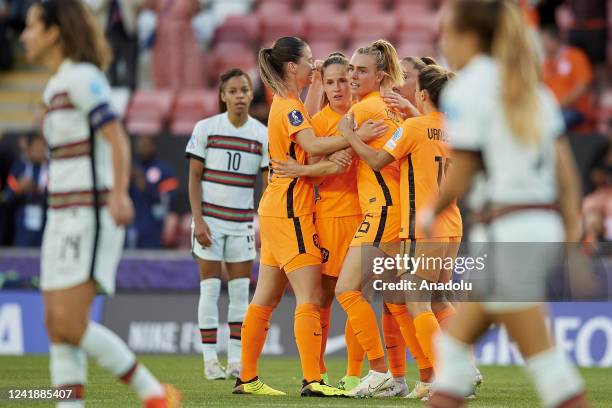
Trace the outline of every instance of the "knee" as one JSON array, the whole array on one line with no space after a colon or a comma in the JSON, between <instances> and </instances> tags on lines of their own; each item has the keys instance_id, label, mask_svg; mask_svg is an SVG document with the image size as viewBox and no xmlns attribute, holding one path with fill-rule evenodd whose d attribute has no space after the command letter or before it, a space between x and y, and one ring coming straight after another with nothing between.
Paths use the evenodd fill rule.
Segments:
<instances>
[{"instance_id":1,"label":"knee","mask_svg":"<svg viewBox=\"0 0 612 408\"><path fill-rule=\"evenodd\" d=\"M45 323L47 330L52 341L60 341L75 345L78 345L87 327L87 321L85 320L79 319L67 310L59 307L51 307L46 310Z\"/></svg>"}]
</instances>

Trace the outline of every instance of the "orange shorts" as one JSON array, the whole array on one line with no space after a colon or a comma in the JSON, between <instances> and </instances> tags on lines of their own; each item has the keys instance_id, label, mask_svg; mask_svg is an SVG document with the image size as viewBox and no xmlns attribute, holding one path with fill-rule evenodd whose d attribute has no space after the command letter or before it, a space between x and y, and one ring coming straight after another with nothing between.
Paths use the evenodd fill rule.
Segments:
<instances>
[{"instance_id":1,"label":"orange shorts","mask_svg":"<svg viewBox=\"0 0 612 408\"><path fill-rule=\"evenodd\" d=\"M372 245L378 247L382 243L391 243L400 241L399 236L401 225L400 207L384 207L380 214L374 214L366 213L362 218L362 220L355 232L352 240L350 246Z\"/></svg>"},{"instance_id":2,"label":"orange shorts","mask_svg":"<svg viewBox=\"0 0 612 408\"><path fill-rule=\"evenodd\" d=\"M265 265L281 268L287 273L305 266L317 265L321 263L321 252L312 214L300 217L290 218L259 216L259 227L261 239L260 262Z\"/></svg>"},{"instance_id":3,"label":"orange shorts","mask_svg":"<svg viewBox=\"0 0 612 408\"><path fill-rule=\"evenodd\" d=\"M411 240L407 239L402 241L400 253L401 256L407 255L412 258L420 258L420 263L416 270L415 274L421 278L429 281L446 283L451 280L453 271L448 261L450 259L454 260L458 253L462 237L438 237L432 238ZM407 271L399 271L398 274L402 274ZM439 262L434 261L438 259L444 260Z\"/></svg>"},{"instance_id":4,"label":"orange shorts","mask_svg":"<svg viewBox=\"0 0 612 408\"><path fill-rule=\"evenodd\" d=\"M322 218L315 219L315 225L319 236L323 261L322 266L322 274L333 277L338 277L347 251L353 237L355 231L362 221L362 215L355 215L353 216Z\"/></svg>"}]
</instances>

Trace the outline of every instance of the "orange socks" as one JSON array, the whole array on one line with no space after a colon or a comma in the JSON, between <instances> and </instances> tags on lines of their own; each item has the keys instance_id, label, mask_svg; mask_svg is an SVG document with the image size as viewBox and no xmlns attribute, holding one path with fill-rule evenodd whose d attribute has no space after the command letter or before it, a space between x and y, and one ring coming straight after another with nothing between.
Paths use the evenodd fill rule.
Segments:
<instances>
[{"instance_id":1,"label":"orange socks","mask_svg":"<svg viewBox=\"0 0 612 408\"><path fill-rule=\"evenodd\" d=\"M247 382L257 376L257 363L265 343L273 308L268 306L262 306L251 303L244 318L241 331L242 346L241 367L240 379Z\"/></svg>"},{"instance_id":2,"label":"orange socks","mask_svg":"<svg viewBox=\"0 0 612 408\"><path fill-rule=\"evenodd\" d=\"M385 356L375 314L370 305L361 295L360 291L347 291L337 296L338 301L347 314L351 325L359 342L367 354L370 361L382 358Z\"/></svg>"},{"instance_id":3,"label":"orange socks","mask_svg":"<svg viewBox=\"0 0 612 408\"><path fill-rule=\"evenodd\" d=\"M345 326L345 338L347 354L347 367L346 376L354 376L361 377L361 370L365 352L354 333L348 317Z\"/></svg>"},{"instance_id":4,"label":"orange socks","mask_svg":"<svg viewBox=\"0 0 612 408\"><path fill-rule=\"evenodd\" d=\"M440 330L440 326L435 316L432 312L423 312L414 318L414 326L416 330L416 335L422 350L425 355L433 365L435 368L436 364L434 356L433 338Z\"/></svg>"},{"instance_id":5,"label":"orange socks","mask_svg":"<svg viewBox=\"0 0 612 408\"><path fill-rule=\"evenodd\" d=\"M452 317L456 314L456 310L452 306L448 306L434 314L441 328L444 329L446 328L448 323Z\"/></svg>"},{"instance_id":6,"label":"orange socks","mask_svg":"<svg viewBox=\"0 0 612 408\"><path fill-rule=\"evenodd\" d=\"M303 377L307 382L314 381L320 381L320 375L319 358L321 351L321 347L322 333L319 306L311 303L305 303L296 306L294 321L294 333L303 371Z\"/></svg>"},{"instance_id":7,"label":"orange socks","mask_svg":"<svg viewBox=\"0 0 612 408\"><path fill-rule=\"evenodd\" d=\"M382 326L385 345L389 362L390 371L395 378L400 377L404 377L406 373L406 346L398 324L395 319L391 314L382 314Z\"/></svg>"},{"instance_id":8,"label":"orange socks","mask_svg":"<svg viewBox=\"0 0 612 408\"><path fill-rule=\"evenodd\" d=\"M321 328L322 332L321 341L321 347L319 365L320 369L320 373L327 373L327 368L325 363L324 356L329 330L330 320L331 306L327 308L321 308L320 311Z\"/></svg>"}]
</instances>

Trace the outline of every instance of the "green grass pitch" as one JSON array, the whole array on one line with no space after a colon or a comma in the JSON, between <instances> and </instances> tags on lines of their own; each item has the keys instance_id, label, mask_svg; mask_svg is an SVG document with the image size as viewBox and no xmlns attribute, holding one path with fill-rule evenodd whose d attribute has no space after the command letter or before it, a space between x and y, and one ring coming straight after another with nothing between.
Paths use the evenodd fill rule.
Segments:
<instances>
[{"instance_id":1,"label":"green grass pitch","mask_svg":"<svg viewBox=\"0 0 612 408\"><path fill-rule=\"evenodd\" d=\"M412 406L417 407L422 406L423 402L400 399L375 399L363 400L341 399L306 399L299 397L300 375L299 359L295 358L279 357L264 357L260 364L260 376L267 383L288 393L288 397L264 397L231 395L233 381L204 381L201 358L197 356L163 356L143 355L138 359L149 367L162 381L174 384L182 390L184 407L199 407L203 406L220 407L300 407L304 406L319 407ZM481 370L485 380L476 400L469 406L493 408L539 407L538 399L527 377L521 367L482 366ZM0 357L0 389L17 388L48 388L48 356L24 356L20 357ZM89 380L86 390L86 406L119 408L140 406L134 395L126 386L120 384L90 361ZM612 369L591 368L580 370L586 381L590 400L595 407L612 407ZM329 358L328 363L331 381L336 383L346 366L343 358ZM0 402L0 406L33 407L52 406L51 402L33 402L9 403L5 400ZM416 367L410 364L407 369L407 379L411 388L417 376Z\"/></svg>"}]
</instances>

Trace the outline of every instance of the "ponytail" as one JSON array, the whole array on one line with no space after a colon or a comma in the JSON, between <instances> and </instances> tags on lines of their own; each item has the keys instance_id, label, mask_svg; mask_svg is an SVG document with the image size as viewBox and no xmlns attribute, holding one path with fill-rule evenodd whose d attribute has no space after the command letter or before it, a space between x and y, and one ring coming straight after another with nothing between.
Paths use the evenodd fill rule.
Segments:
<instances>
[{"instance_id":1,"label":"ponytail","mask_svg":"<svg viewBox=\"0 0 612 408\"><path fill-rule=\"evenodd\" d=\"M399 86L403 85L403 74L397 53L393 45L386 40L381 39L375 41L367 47L359 48L356 53L371 55L376 59L376 67L379 71L383 71L386 75L392 86Z\"/></svg>"},{"instance_id":2,"label":"ponytail","mask_svg":"<svg viewBox=\"0 0 612 408\"><path fill-rule=\"evenodd\" d=\"M427 91L430 100L437 109L439 108L439 99L441 91L450 79L454 78L455 74L437 65L428 65L419 71L418 79L419 89Z\"/></svg>"},{"instance_id":3,"label":"ponytail","mask_svg":"<svg viewBox=\"0 0 612 408\"><path fill-rule=\"evenodd\" d=\"M301 39L297 37L280 37L274 44L272 48L263 48L259 51L258 58L258 66L262 81L266 85L272 89L274 93L283 97L287 95L287 85L284 76L284 72L285 64L289 62L297 63L302 55L306 43Z\"/></svg>"},{"instance_id":4,"label":"ponytail","mask_svg":"<svg viewBox=\"0 0 612 408\"><path fill-rule=\"evenodd\" d=\"M510 127L520 142L526 145L536 144L542 133L538 114L540 102L538 94L540 83L540 67L535 50L528 38L518 8L503 0L501 7L496 33L492 45L492 55L498 62L500 69L500 79L502 84L501 95L503 109Z\"/></svg>"}]
</instances>

